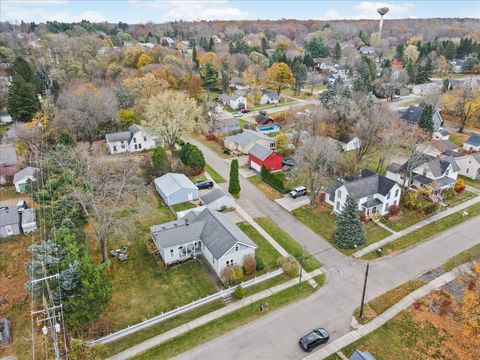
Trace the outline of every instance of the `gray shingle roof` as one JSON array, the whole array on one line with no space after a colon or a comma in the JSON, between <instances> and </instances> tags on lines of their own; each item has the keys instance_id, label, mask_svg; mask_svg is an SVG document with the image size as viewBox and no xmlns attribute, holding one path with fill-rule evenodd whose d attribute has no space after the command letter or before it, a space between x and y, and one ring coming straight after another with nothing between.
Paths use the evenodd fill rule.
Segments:
<instances>
[{"instance_id":1,"label":"gray shingle roof","mask_svg":"<svg viewBox=\"0 0 480 360\"><path fill-rule=\"evenodd\" d=\"M356 349L354 353L353 352L349 359L350 360L377 360L368 352L364 352L357 349Z\"/></svg>"},{"instance_id":2,"label":"gray shingle roof","mask_svg":"<svg viewBox=\"0 0 480 360\"><path fill-rule=\"evenodd\" d=\"M478 134L472 134L465 142L465 144L475 146L480 146L480 135Z\"/></svg>"},{"instance_id":3,"label":"gray shingle roof","mask_svg":"<svg viewBox=\"0 0 480 360\"><path fill-rule=\"evenodd\" d=\"M431 140L431 141L424 143L424 145L437 150L443 153L447 151L452 151L457 149L460 147L448 140Z\"/></svg>"},{"instance_id":4,"label":"gray shingle roof","mask_svg":"<svg viewBox=\"0 0 480 360\"><path fill-rule=\"evenodd\" d=\"M250 150L249 154L251 154L260 160L263 161L269 157L273 152L273 151L264 147L259 144L257 144Z\"/></svg>"},{"instance_id":5,"label":"gray shingle roof","mask_svg":"<svg viewBox=\"0 0 480 360\"><path fill-rule=\"evenodd\" d=\"M196 190L198 189L191 180L188 179L184 174L176 173L168 173L154 180L156 186L158 186L166 196L168 196L174 193L183 188Z\"/></svg>"},{"instance_id":6,"label":"gray shingle roof","mask_svg":"<svg viewBox=\"0 0 480 360\"><path fill-rule=\"evenodd\" d=\"M19 224L20 222L20 218L19 213L15 210L17 209L8 208L6 209L0 209L0 227L2 226L15 224Z\"/></svg>"},{"instance_id":7,"label":"gray shingle roof","mask_svg":"<svg viewBox=\"0 0 480 360\"><path fill-rule=\"evenodd\" d=\"M278 99L279 97L278 93L264 90L263 92L262 90L263 95L267 95L270 99Z\"/></svg>"},{"instance_id":8,"label":"gray shingle roof","mask_svg":"<svg viewBox=\"0 0 480 360\"><path fill-rule=\"evenodd\" d=\"M226 141L235 142L239 144L240 146L244 147L253 142L261 138L268 139L273 141L273 140L266 136L257 132L250 130L244 130L243 132L236 135L226 137L225 139Z\"/></svg>"},{"instance_id":9,"label":"gray shingle roof","mask_svg":"<svg viewBox=\"0 0 480 360\"><path fill-rule=\"evenodd\" d=\"M217 188L218 189L215 189L202 196L201 199L203 202L203 203L207 205L225 196L229 196L221 189Z\"/></svg>"},{"instance_id":10,"label":"gray shingle roof","mask_svg":"<svg viewBox=\"0 0 480 360\"><path fill-rule=\"evenodd\" d=\"M109 142L125 141L129 142L131 138L131 132L129 131L125 131L123 132L119 132L106 134L106 140Z\"/></svg>"},{"instance_id":11,"label":"gray shingle roof","mask_svg":"<svg viewBox=\"0 0 480 360\"><path fill-rule=\"evenodd\" d=\"M160 225L156 225L150 228L156 245L163 248L172 246L181 245L187 242L192 242L200 240L206 246L216 259L219 259L227 252L238 242L242 243L248 246L256 248L255 243L232 222L229 217L214 210L207 208L197 215L191 212L185 217L189 219L189 225L185 226L185 220L175 221Z\"/></svg>"},{"instance_id":12,"label":"gray shingle roof","mask_svg":"<svg viewBox=\"0 0 480 360\"><path fill-rule=\"evenodd\" d=\"M381 175L376 174L372 176L363 177L357 180L350 182L344 184L350 196L356 199L359 199L366 196L376 194L378 193L385 196L393 187L396 183L396 182Z\"/></svg>"},{"instance_id":13,"label":"gray shingle roof","mask_svg":"<svg viewBox=\"0 0 480 360\"><path fill-rule=\"evenodd\" d=\"M17 164L17 158L15 146L11 144L7 144L5 145L0 145L0 166L6 166L13 165Z\"/></svg>"},{"instance_id":14,"label":"gray shingle roof","mask_svg":"<svg viewBox=\"0 0 480 360\"><path fill-rule=\"evenodd\" d=\"M367 199L367 201L361 204L362 206L366 208L370 208L382 204L382 203L379 199L373 198L371 199Z\"/></svg>"},{"instance_id":15,"label":"gray shingle roof","mask_svg":"<svg viewBox=\"0 0 480 360\"><path fill-rule=\"evenodd\" d=\"M445 172L449 165L452 165L452 170L456 172L459 171L459 167L457 163L452 156L448 156L442 159L423 154L421 159L417 160L418 161L415 167L416 168L421 167L419 166L425 165L432 172L433 176L438 177L442 176ZM406 174L408 170L410 159L401 166L397 172L401 172ZM419 160L424 160L420 162Z\"/></svg>"},{"instance_id":16,"label":"gray shingle roof","mask_svg":"<svg viewBox=\"0 0 480 360\"><path fill-rule=\"evenodd\" d=\"M22 180L31 176L34 176L36 172L37 172L41 169L29 166L15 173L13 182L16 183L21 180Z\"/></svg>"},{"instance_id":17,"label":"gray shingle roof","mask_svg":"<svg viewBox=\"0 0 480 360\"><path fill-rule=\"evenodd\" d=\"M409 106L402 114L400 118L405 121L412 123L417 123L420 121L421 115L423 111L423 108L419 106Z\"/></svg>"},{"instance_id":18,"label":"gray shingle roof","mask_svg":"<svg viewBox=\"0 0 480 360\"><path fill-rule=\"evenodd\" d=\"M33 223L35 223L36 219L36 216L35 209L31 208L29 209L27 209L23 210L22 215L22 225Z\"/></svg>"}]
</instances>

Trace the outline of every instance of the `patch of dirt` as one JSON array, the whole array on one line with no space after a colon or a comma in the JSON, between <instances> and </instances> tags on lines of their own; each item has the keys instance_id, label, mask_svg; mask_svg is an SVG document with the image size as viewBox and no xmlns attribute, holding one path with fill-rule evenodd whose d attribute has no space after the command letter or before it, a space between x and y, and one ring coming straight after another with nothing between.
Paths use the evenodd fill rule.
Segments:
<instances>
[{"instance_id":1,"label":"patch of dirt","mask_svg":"<svg viewBox=\"0 0 480 360\"><path fill-rule=\"evenodd\" d=\"M438 267L425 273L418 279L423 280L426 282L429 282L442 275L446 272L445 271L442 267Z\"/></svg>"}]
</instances>

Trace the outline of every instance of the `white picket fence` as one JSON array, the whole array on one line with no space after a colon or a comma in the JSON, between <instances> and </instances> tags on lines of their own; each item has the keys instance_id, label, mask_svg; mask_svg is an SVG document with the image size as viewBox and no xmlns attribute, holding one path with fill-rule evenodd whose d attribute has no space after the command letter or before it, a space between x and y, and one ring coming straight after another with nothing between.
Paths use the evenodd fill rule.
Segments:
<instances>
[{"instance_id":1,"label":"white picket fence","mask_svg":"<svg viewBox=\"0 0 480 360\"><path fill-rule=\"evenodd\" d=\"M128 335L130 335L136 332L149 327L158 323L176 316L180 314L194 309L200 306L215 300L220 299L232 294L237 286L241 285L244 288L252 286L282 274L283 270L280 268L275 270L241 283L239 285L228 288L207 296L201 299L192 302L144 321L110 334L98 339L89 341L87 345L92 346L110 343Z\"/></svg>"}]
</instances>

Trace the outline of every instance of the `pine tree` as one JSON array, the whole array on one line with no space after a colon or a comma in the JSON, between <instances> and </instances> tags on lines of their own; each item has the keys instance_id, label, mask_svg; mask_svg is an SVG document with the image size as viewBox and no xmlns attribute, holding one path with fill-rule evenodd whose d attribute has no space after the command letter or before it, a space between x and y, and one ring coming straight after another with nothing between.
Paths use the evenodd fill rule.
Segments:
<instances>
[{"instance_id":1,"label":"pine tree","mask_svg":"<svg viewBox=\"0 0 480 360\"><path fill-rule=\"evenodd\" d=\"M202 171L205 167L206 163L202 152L198 147L194 145L190 145L189 151L186 155L185 164L186 165L197 171Z\"/></svg>"},{"instance_id":2,"label":"pine tree","mask_svg":"<svg viewBox=\"0 0 480 360\"><path fill-rule=\"evenodd\" d=\"M346 248L353 248L364 243L365 243L365 232L364 227L358 215L358 202L353 198L348 196L344 207L341 213L337 215L336 224L336 229L334 235L335 242L341 247Z\"/></svg>"},{"instance_id":3,"label":"pine tree","mask_svg":"<svg viewBox=\"0 0 480 360\"><path fill-rule=\"evenodd\" d=\"M237 159L233 159L231 163L230 172L229 186L228 189L229 193L233 195L235 197L239 197L240 191L241 191L239 179L239 168L238 161Z\"/></svg>"},{"instance_id":4,"label":"pine tree","mask_svg":"<svg viewBox=\"0 0 480 360\"><path fill-rule=\"evenodd\" d=\"M300 94L302 88L303 88L307 78L308 71L306 65L302 63L302 62L298 60L299 61L295 61L292 68L292 72L295 78L295 80L294 91L296 95Z\"/></svg>"},{"instance_id":5,"label":"pine tree","mask_svg":"<svg viewBox=\"0 0 480 360\"><path fill-rule=\"evenodd\" d=\"M194 70L197 71L199 70L199 62L197 54L197 51L195 46L193 46L192 51L192 60L194 64Z\"/></svg>"},{"instance_id":6,"label":"pine tree","mask_svg":"<svg viewBox=\"0 0 480 360\"><path fill-rule=\"evenodd\" d=\"M261 46L263 54L268 57L268 55L266 51L269 47L268 41L266 37L262 37L261 42Z\"/></svg>"},{"instance_id":7,"label":"pine tree","mask_svg":"<svg viewBox=\"0 0 480 360\"><path fill-rule=\"evenodd\" d=\"M335 46L333 54L333 58L337 63L341 58L341 48L339 42L337 41L335 45Z\"/></svg>"},{"instance_id":8,"label":"pine tree","mask_svg":"<svg viewBox=\"0 0 480 360\"><path fill-rule=\"evenodd\" d=\"M221 73L221 77L222 89L224 93L228 93L229 88L230 78L227 67L222 64Z\"/></svg>"},{"instance_id":9,"label":"pine tree","mask_svg":"<svg viewBox=\"0 0 480 360\"><path fill-rule=\"evenodd\" d=\"M11 84L8 91L8 96L7 109L14 121L30 121L34 115L40 108L40 104L38 98L31 85L25 82L24 78L16 73L13 77Z\"/></svg>"},{"instance_id":10,"label":"pine tree","mask_svg":"<svg viewBox=\"0 0 480 360\"><path fill-rule=\"evenodd\" d=\"M208 97L211 87L215 85L218 79L218 71L213 64L209 63L206 63L201 72L201 77L207 89L207 97Z\"/></svg>"},{"instance_id":11,"label":"pine tree","mask_svg":"<svg viewBox=\"0 0 480 360\"><path fill-rule=\"evenodd\" d=\"M215 51L215 47L213 38L211 36L210 38L208 47L208 51L213 52Z\"/></svg>"},{"instance_id":12,"label":"pine tree","mask_svg":"<svg viewBox=\"0 0 480 360\"><path fill-rule=\"evenodd\" d=\"M419 123L419 127L431 134L433 134L434 130L433 115L433 108L431 104L427 104L423 109Z\"/></svg>"}]
</instances>

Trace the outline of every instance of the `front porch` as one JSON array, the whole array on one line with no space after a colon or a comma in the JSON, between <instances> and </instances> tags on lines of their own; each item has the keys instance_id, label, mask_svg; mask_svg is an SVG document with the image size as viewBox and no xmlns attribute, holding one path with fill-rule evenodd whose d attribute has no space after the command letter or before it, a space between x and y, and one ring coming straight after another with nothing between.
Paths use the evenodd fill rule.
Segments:
<instances>
[{"instance_id":1,"label":"front porch","mask_svg":"<svg viewBox=\"0 0 480 360\"><path fill-rule=\"evenodd\" d=\"M201 241L194 241L196 242L192 242L185 244L184 244L178 247L178 260L180 261L184 261L190 258L194 258L198 255L202 255L201 246Z\"/></svg>"},{"instance_id":2,"label":"front porch","mask_svg":"<svg viewBox=\"0 0 480 360\"><path fill-rule=\"evenodd\" d=\"M383 202L378 199L374 198L372 198L361 204L362 211L363 211L367 220L378 220L379 218L382 214Z\"/></svg>"}]
</instances>

